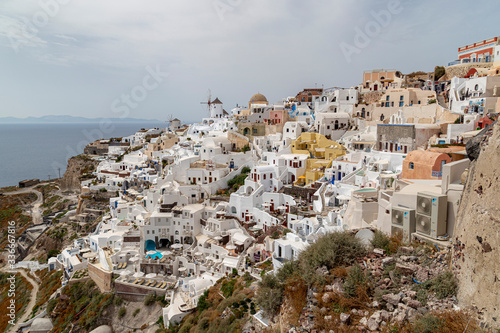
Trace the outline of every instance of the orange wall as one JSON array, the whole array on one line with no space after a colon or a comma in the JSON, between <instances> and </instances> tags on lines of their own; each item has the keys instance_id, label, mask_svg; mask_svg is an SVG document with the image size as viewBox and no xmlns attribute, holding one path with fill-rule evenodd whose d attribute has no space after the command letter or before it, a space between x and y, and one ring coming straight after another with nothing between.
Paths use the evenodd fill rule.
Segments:
<instances>
[{"instance_id":1,"label":"orange wall","mask_svg":"<svg viewBox=\"0 0 500 333\"><path fill-rule=\"evenodd\" d=\"M445 160L446 164L451 163L451 158L446 154L440 154L437 158L428 160L430 162L423 162L418 160L414 160L407 158L411 156L409 156L403 161L403 165L402 178L407 179L438 179L441 177L432 177L432 171L441 171L441 161ZM414 168L412 169L409 168L410 162L414 162Z\"/></svg>"}]
</instances>

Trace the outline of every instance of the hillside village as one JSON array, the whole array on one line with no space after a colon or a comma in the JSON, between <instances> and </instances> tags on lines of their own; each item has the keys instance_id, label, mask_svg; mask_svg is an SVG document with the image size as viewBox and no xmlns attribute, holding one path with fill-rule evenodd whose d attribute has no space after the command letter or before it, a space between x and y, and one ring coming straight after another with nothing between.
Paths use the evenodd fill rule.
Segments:
<instances>
[{"instance_id":1,"label":"hillside village","mask_svg":"<svg viewBox=\"0 0 500 333\"><path fill-rule=\"evenodd\" d=\"M228 303L222 309L221 320L231 315L245 323L237 329L245 332L278 330L285 332L391 331L433 310L472 311L470 328L499 329L497 307L490 307L455 293L441 295L432 287L437 278L457 281L460 289L463 243L461 207L473 161L480 157L479 138L491 134L500 110L500 36L458 48L458 59L432 72L421 71L406 74L394 69L371 69L360 73L358 86L342 88L307 88L276 101L269 101L263 92L250 93L248 104L229 107L218 98L209 98L206 115L199 123L188 125L176 118L170 119L166 128L143 129L127 137L101 139L89 144L58 184L59 190L73 192L74 199L54 213L60 225L75 226L73 239L61 238L61 248L44 264L35 264L31 255L17 267L60 272L60 283L51 300L65 296L63 289L92 280L102 294L111 294L138 305L153 295L162 300L151 315L156 320L144 323L143 331L178 329L206 309L207 298L218 305L236 294L226 292L227 283L246 284L238 301L250 310L246 315ZM348 241L331 235L347 236L359 250L351 259L347 251L343 271L329 262L307 267L305 256L331 237L331 243ZM279 278L289 269L305 277L296 287L304 302L295 304L288 287L284 287L282 304L265 305L261 293L271 286L272 275ZM33 332L48 332L55 327L58 306L54 301L48 310L45 303L23 328ZM386 291L367 299L343 284L356 270L372 283L369 289ZM129 332L141 325L123 327L112 321L102 320L80 331L105 332ZM490 235L477 235L484 254L496 249ZM328 310L350 291L359 302ZM412 288L427 282L429 298L421 299L421 289ZM488 301L498 305L498 291ZM56 225L45 219L47 231ZM42 246L40 241L30 251ZM301 295L301 282L306 286Z\"/></svg>"}]
</instances>

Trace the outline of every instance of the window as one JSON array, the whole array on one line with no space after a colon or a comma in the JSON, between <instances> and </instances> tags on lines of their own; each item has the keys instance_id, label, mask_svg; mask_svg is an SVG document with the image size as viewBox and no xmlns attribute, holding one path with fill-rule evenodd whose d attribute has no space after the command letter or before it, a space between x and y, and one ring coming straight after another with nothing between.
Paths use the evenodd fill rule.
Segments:
<instances>
[{"instance_id":1,"label":"window","mask_svg":"<svg viewBox=\"0 0 500 333\"><path fill-rule=\"evenodd\" d=\"M389 102L386 102L385 105L387 107L391 106L390 105Z\"/></svg>"},{"instance_id":2,"label":"window","mask_svg":"<svg viewBox=\"0 0 500 333\"><path fill-rule=\"evenodd\" d=\"M391 104L392 108L394 106L394 102L392 100Z\"/></svg>"},{"instance_id":3,"label":"window","mask_svg":"<svg viewBox=\"0 0 500 333\"><path fill-rule=\"evenodd\" d=\"M404 96L402 94L400 97L400 101L403 101L404 100Z\"/></svg>"},{"instance_id":4,"label":"window","mask_svg":"<svg viewBox=\"0 0 500 333\"><path fill-rule=\"evenodd\" d=\"M413 170L414 168L414 164L415 163L411 162L409 164L409 169Z\"/></svg>"},{"instance_id":5,"label":"window","mask_svg":"<svg viewBox=\"0 0 500 333\"><path fill-rule=\"evenodd\" d=\"M404 106L404 102L402 101L399 102L399 107L403 107Z\"/></svg>"},{"instance_id":6,"label":"window","mask_svg":"<svg viewBox=\"0 0 500 333\"><path fill-rule=\"evenodd\" d=\"M386 101L389 101L389 96L386 96Z\"/></svg>"}]
</instances>

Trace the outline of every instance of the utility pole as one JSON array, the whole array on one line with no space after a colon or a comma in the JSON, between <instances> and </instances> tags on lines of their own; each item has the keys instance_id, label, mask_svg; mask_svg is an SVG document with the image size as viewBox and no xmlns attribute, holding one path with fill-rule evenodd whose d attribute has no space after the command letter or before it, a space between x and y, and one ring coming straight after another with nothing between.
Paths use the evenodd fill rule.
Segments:
<instances>
[{"instance_id":1,"label":"utility pole","mask_svg":"<svg viewBox=\"0 0 500 333\"><path fill-rule=\"evenodd\" d=\"M60 172L61 168L60 167L58 168L59 178L61 178L61 176Z\"/></svg>"}]
</instances>

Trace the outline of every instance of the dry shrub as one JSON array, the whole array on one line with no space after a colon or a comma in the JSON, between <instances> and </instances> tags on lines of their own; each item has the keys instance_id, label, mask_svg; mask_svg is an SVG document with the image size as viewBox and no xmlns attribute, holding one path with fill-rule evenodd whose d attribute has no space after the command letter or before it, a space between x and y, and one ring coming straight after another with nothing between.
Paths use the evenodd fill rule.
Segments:
<instances>
[{"instance_id":1,"label":"dry shrub","mask_svg":"<svg viewBox=\"0 0 500 333\"><path fill-rule=\"evenodd\" d=\"M343 267L337 267L332 269L330 273L335 278L343 278L347 277L348 273L346 267L341 266Z\"/></svg>"},{"instance_id":2,"label":"dry shrub","mask_svg":"<svg viewBox=\"0 0 500 333\"><path fill-rule=\"evenodd\" d=\"M404 333L432 333L437 332L442 333L471 332L477 332L479 328L477 321L473 318L471 314L464 310L458 311L448 310L450 311L432 312L419 317L413 323L408 323L402 327L399 328L399 332Z\"/></svg>"},{"instance_id":3,"label":"dry shrub","mask_svg":"<svg viewBox=\"0 0 500 333\"><path fill-rule=\"evenodd\" d=\"M389 237L388 252L391 253L397 253L398 249L402 246L403 242L403 235L399 233L396 233L396 234Z\"/></svg>"},{"instance_id":4,"label":"dry shrub","mask_svg":"<svg viewBox=\"0 0 500 333\"><path fill-rule=\"evenodd\" d=\"M465 332L466 326L468 332L479 330L479 327L476 321L471 314L466 312L467 311L444 311L436 314L437 317L444 321L445 325L445 330L444 328L443 333L461 332Z\"/></svg>"},{"instance_id":5,"label":"dry shrub","mask_svg":"<svg viewBox=\"0 0 500 333\"><path fill-rule=\"evenodd\" d=\"M369 299L366 289L361 286L357 290L357 297L347 297L343 294L335 292L336 293L331 293L331 302L330 307L333 307L334 311L339 313L344 312L348 312L354 308L358 309L362 309L366 308L366 303Z\"/></svg>"},{"instance_id":6,"label":"dry shrub","mask_svg":"<svg viewBox=\"0 0 500 333\"><path fill-rule=\"evenodd\" d=\"M315 319L314 325L315 330L320 332L323 331L329 332L328 331L332 330L337 333L349 333L353 332L353 327L348 325L344 325L340 323L339 315L333 316L332 320L324 320L325 315L317 313Z\"/></svg>"},{"instance_id":7,"label":"dry shrub","mask_svg":"<svg viewBox=\"0 0 500 333\"><path fill-rule=\"evenodd\" d=\"M286 299L288 303L291 307L292 311L289 315L290 323L293 325L298 325L298 321L301 313L303 309L307 304L306 297L308 288L303 279L299 277L292 277L286 282L284 294Z\"/></svg>"}]
</instances>

